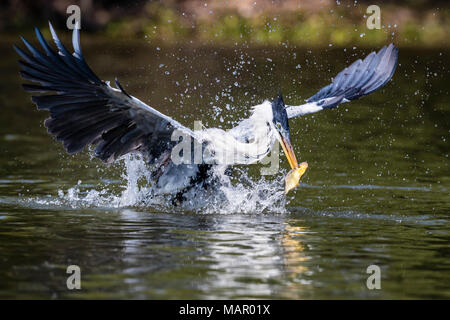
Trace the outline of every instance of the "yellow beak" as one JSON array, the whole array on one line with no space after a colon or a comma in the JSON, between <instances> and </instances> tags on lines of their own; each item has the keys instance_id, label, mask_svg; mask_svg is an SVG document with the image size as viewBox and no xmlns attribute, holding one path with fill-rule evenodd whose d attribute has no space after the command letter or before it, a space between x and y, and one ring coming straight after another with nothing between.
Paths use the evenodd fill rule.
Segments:
<instances>
[{"instance_id":1,"label":"yellow beak","mask_svg":"<svg viewBox=\"0 0 450 320\"><path fill-rule=\"evenodd\" d=\"M296 168L298 167L298 163L292 146L289 140L284 138L281 134L281 140L280 138L281 145L284 151L290 165L292 169Z\"/></svg>"},{"instance_id":2,"label":"yellow beak","mask_svg":"<svg viewBox=\"0 0 450 320\"><path fill-rule=\"evenodd\" d=\"M285 180L285 195L291 190L298 186L301 178L307 170L308 166L307 162L303 162L299 165L296 158L293 148L289 140L285 139L283 135L279 135L281 136L280 142L285 153L292 170L286 175Z\"/></svg>"}]
</instances>

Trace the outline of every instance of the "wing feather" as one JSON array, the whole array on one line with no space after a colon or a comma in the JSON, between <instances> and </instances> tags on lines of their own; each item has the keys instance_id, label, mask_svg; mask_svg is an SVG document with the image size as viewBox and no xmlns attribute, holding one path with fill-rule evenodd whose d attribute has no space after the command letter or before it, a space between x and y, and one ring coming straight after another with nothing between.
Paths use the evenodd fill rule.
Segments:
<instances>
[{"instance_id":1,"label":"wing feather","mask_svg":"<svg viewBox=\"0 0 450 320\"><path fill-rule=\"evenodd\" d=\"M383 87L392 77L395 71L398 60L398 49L392 44L379 49L378 53L372 52L363 60L359 59L343 70L335 77L331 84L324 87L314 95L307 99L305 104L297 106L287 106L287 113L289 118L291 118L336 107L341 103L357 99L361 97L369 94Z\"/></svg>"},{"instance_id":2,"label":"wing feather","mask_svg":"<svg viewBox=\"0 0 450 320\"><path fill-rule=\"evenodd\" d=\"M86 63L81 50L79 29L75 28L72 35L73 55L69 52L59 39L50 23L50 31L57 50L53 50L42 35L39 29L35 28L36 36L44 52L39 51L25 39L21 38L28 52L14 46L21 59L19 63L21 67L20 75L26 80L34 82L23 84L24 89L29 92L37 92L45 94L32 96L32 100L40 110L50 110L50 117L44 123L49 133L53 135L57 141L61 141L68 153L75 153L80 151L90 144L96 144L95 156L106 162L110 162L129 152L136 150L143 152L150 164L172 148L175 142L171 141L171 136L174 130L178 129L195 138L194 132L135 98L127 93L116 78L115 82L118 89L112 88L108 83L99 79Z\"/></svg>"}]
</instances>

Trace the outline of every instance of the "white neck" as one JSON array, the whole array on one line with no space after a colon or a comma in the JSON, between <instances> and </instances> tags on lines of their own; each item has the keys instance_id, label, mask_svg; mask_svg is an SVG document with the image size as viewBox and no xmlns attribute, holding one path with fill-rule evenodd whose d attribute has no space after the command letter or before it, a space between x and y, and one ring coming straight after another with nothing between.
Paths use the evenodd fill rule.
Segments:
<instances>
[{"instance_id":1,"label":"white neck","mask_svg":"<svg viewBox=\"0 0 450 320\"><path fill-rule=\"evenodd\" d=\"M273 116L271 102L265 101L261 104L253 107L251 117L242 121L235 127L228 131L216 128L203 130L202 135L205 140L210 142L208 147L210 151L214 151L214 155L211 155L208 161L214 160L217 164L250 164L261 160L271 151L272 147L276 140L275 131L272 120Z\"/></svg>"}]
</instances>

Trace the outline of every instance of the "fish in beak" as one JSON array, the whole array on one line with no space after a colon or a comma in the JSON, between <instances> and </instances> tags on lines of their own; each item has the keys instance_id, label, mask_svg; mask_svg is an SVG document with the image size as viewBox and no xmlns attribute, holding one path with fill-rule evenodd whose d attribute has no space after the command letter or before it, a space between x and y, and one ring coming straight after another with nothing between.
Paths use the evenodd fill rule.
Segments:
<instances>
[{"instance_id":1,"label":"fish in beak","mask_svg":"<svg viewBox=\"0 0 450 320\"><path fill-rule=\"evenodd\" d=\"M286 175L285 180L285 194L286 194L291 190L298 186L299 183L301 178L304 174L305 173L307 168L308 168L308 163L306 162L302 162L299 166L299 167L293 169Z\"/></svg>"},{"instance_id":2,"label":"fish in beak","mask_svg":"<svg viewBox=\"0 0 450 320\"><path fill-rule=\"evenodd\" d=\"M284 151L289 163L291 167L291 171L286 175L285 180L285 195L291 190L298 186L301 178L305 173L308 166L307 162L302 162L299 166L288 135L287 135L280 133L280 143Z\"/></svg>"}]
</instances>

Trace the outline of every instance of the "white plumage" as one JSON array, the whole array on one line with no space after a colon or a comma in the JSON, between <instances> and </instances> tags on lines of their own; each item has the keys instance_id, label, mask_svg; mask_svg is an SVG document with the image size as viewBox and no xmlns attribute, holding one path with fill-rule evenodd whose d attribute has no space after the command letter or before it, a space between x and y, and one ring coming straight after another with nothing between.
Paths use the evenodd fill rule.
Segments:
<instances>
[{"instance_id":1,"label":"white plumage","mask_svg":"<svg viewBox=\"0 0 450 320\"><path fill-rule=\"evenodd\" d=\"M203 160L207 163L214 163L223 165L242 164L251 164L261 160L269 153L273 145L276 141L276 133L274 130L272 118L273 118L271 102L265 100L262 104L252 107L251 116L247 119L243 120L235 127L227 131L217 128L205 129L196 133L201 140L208 142Z\"/></svg>"}]
</instances>

